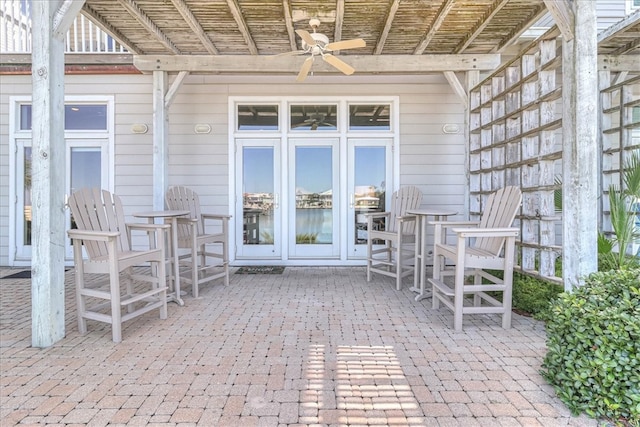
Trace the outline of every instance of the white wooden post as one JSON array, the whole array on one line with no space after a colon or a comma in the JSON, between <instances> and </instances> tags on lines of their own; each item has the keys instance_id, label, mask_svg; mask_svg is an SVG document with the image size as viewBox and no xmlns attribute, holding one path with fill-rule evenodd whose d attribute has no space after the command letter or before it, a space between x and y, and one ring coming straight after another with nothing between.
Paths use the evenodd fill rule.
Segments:
<instances>
[{"instance_id":1,"label":"white wooden post","mask_svg":"<svg viewBox=\"0 0 640 427\"><path fill-rule=\"evenodd\" d=\"M85 0L71 1L32 1L33 39L32 60L32 139L33 143L32 180L33 221L32 226L32 346L37 347L48 347L65 336L65 297L64 274L65 252L65 169L64 110L64 36L72 21L69 17L77 14Z\"/></svg>"},{"instance_id":2,"label":"white wooden post","mask_svg":"<svg viewBox=\"0 0 640 427\"><path fill-rule=\"evenodd\" d=\"M168 107L165 100L168 86L168 73L165 71L154 71L153 74L153 210L164 210L164 197L168 183Z\"/></svg>"},{"instance_id":3,"label":"white wooden post","mask_svg":"<svg viewBox=\"0 0 640 427\"><path fill-rule=\"evenodd\" d=\"M586 275L597 270L598 193L597 188L598 167L597 154L598 142L597 133L598 111L597 35L595 2L588 0L577 0L572 3L574 15L574 38L569 41L563 41L563 240L563 280L566 291L583 283Z\"/></svg>"}]
</instances>

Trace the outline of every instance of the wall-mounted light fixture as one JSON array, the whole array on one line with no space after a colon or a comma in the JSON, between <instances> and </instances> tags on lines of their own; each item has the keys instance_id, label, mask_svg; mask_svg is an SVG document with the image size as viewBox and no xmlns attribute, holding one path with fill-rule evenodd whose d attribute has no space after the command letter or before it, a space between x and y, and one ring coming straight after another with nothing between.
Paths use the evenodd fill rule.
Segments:
<instances>
[{"instance_id":1,"label":"wall-mounted light fixture","mask_svg":"<svg viewBox=\"0 0 640 427\"><path fill-rule=\"evenodd\" d=\"M211 126L208 124L196 124L194 127L194 132L197 134L207 134L211 132Z\"/></svg>"},{"instance_id":2,"label":"wall-mounted light fixture","mask_svg":"<svg viewBox=\"0 0 640 427\"><path fill-rule=\"evenodd\" d=\"M131 131L136 134L144 134L148 132L148 127L146 124L142 123L136 123L131 126Z\"/></svg>"},{"instance_id":3,"label":"wall-mounted light fixture","mask_svg":"<svg viewBox=\"0 0 640 427\"><path fill-rule=\"evenodd\" d=\"M442 128L443 133L448 134L455 134L459 132L460 130L460 128L458 124L444 124Z\"/></svg>"}]
</instances>

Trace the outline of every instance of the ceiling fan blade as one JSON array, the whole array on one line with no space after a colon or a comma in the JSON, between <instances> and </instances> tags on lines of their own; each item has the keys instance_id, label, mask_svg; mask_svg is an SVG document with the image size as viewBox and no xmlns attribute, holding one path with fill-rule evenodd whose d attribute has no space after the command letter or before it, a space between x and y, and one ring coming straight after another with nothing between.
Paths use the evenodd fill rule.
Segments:
<instances>
[{"instance_id":1,"label":"ceiling fan blade","mask_svg":"<svg viewBox=\"0 0 640 427\"><path fill-rule=\"evenodd\" d=\"M317 43L315 39L313 38L309 32L305 30L300 29L295 31L307 45L311 46L315 46Z\"/></svg>"},{"instance_id":2,"label":"ceiling fan blade","mask_svg":"<svg viewBox=\"0 0 640 427\"><path fill-rule=\"evenodd\" d=\"M330 64L346 75L350 75L354 73L355 69L335 56L330 54L323 54L323 59Z\"/></svg>"},{"instance_id":3,"label":"ceiling fan blade","mask_svg":"<svg viewBox=\"0 0 640 427\"><path fill-rule=\"evenodd\" d=\"M331 51L347 49L366 47L366 42L362 39L354 39L334 42L326 45L324 49Z\"/></svg>"},{"instance_id":4,"label":"ceiling fan blade","mask_svg":"<svg viewBox=\"0 0 640 427\"><path fill-rule=\"evenodd\" d=\"M305 60L300 70L296 80L299 82L303 82L306 78L310 70L314 60L314 59L313 55Z\"/></svg>"}]
</instances>

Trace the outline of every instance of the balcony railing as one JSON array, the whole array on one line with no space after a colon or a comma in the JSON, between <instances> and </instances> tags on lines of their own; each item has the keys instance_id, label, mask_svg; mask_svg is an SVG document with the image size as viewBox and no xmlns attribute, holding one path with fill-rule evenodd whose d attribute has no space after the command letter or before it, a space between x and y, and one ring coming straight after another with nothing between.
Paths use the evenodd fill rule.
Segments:
<instances>
[{"instance_id":1,"label":"balcony railing","mask_svg":"<svg viewBox=\"0 0 640 427\"><path fill-rule=\"evenodd\" d=\"M0 53L31 53L32 47L32 37L31 0L0 0ZM65 47L65 53L126 53L127 49L115 40L82 14L78 14L66 36Z\"/></svg>"}]
</instances>

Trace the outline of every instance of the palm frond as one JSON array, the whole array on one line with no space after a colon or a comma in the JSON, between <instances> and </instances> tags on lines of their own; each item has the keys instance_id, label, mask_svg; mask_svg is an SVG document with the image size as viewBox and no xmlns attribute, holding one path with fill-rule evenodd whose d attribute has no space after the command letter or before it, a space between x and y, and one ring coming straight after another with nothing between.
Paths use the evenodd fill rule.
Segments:
<instances>
[{"instance_id":1,"label":"palm frond","mask_svg":"<svg viewBox=\"0 0 640 427\"><path fill-rule=\"evenodd\" d=\"M622 178L625 188L625 192L630 196L640 199L640 150L635 150L630 156L625 163Z\"/></svg>"}]
</instances>

